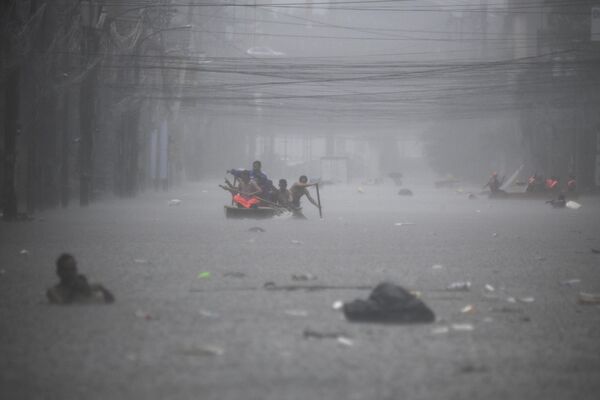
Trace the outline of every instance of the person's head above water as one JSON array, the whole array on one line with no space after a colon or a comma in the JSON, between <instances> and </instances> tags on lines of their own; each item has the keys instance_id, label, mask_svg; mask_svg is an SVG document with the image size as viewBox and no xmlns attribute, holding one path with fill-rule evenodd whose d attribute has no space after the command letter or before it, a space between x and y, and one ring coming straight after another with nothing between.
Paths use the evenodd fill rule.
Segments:
<instances>
[{"instance_id":1,"label":"person's head above water","mask_svg":"<svg viewBox=\"0 0 600 400\"><path fill-rule=\"evenodd\" d=\"M62 282L70 281L77 276L77 264L75 259L72 255L67 253L62 253L56 261L56 270L57 274Z\"/></svg>"},{"instance_id":2,"label":"person's head above water","mask_svg":"<svg viewBox=\"0 0 600 400\"><path fill-rule=\"evenodd\" d=\"M280 179L279 182L279 188L282 189L286 189L287 187L287 180L285 179Z\"/></svg>"},{"instance_id":3,"label":"person's head above water","mask_svg":"<svg viewBox=\"0 0 600 400\"><path fill-rule=\"evenodd\" d=\"M300 175L299 182L305 184L308 182L308 179L306 175L302 175L301 177Z\"/></svg>"},{"instance_id":4,"label":"person's head above water","mask_svg":"<svg viewBox=\"0 0 600 400\"><path fill-rule=\"evenodd\" d=\"M254 171L260 171L262 166L261 161L257 160L253 162L252 167Z\"/></svg>"}]
</instances>

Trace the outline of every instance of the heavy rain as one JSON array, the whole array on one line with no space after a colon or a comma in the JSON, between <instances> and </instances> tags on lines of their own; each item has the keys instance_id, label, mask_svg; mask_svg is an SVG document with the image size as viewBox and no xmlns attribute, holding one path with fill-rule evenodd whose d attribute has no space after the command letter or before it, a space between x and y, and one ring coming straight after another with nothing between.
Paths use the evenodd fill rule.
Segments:
<instances>
[{"instance_id":1,"label":"heavy rain","mask_svg":"<svg viewBox=\"0 0 600 400\"><path fill-rule=\"evenodd\" d=\"M600 6L598 0L7 0L0 2L0 390L1 399L516 399L598 399L600 388Z\"/></svg>"}]
</instances>

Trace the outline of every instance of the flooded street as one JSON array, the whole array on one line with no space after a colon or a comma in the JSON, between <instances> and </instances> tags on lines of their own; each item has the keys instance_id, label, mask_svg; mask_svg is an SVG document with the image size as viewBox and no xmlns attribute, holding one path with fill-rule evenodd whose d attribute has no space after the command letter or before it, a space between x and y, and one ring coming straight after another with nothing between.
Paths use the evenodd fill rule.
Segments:
<instances>
[{"instance_id":1,"label":"flooded street","mask_svg":"<svg viewBox=\"0 0 600 400\"><path fill-rule=\"evenodd\" d=\"M401 198L392 184L356 186L326 186L321 189L324 219L318 219L318 210L304 199L305 221L281 217L265 220L226 220L222 209L230 197L213 182L183 186L171 193L147 194L135 200L101 201L86 209L70 208L39 213L34 221L0 224L0 321L0 397L17 399L189 399L462 399L466 398L505 399L595 399L600 389L600 306L578 304L579 292L600 293L600 256L590 250L600 248L600 200L596 197L580 197L581 210L554 210L542 200L491 200L484 196L468 200L469 187L460 192L407 181L415 196ZM332 303L368 297L370 287L387 280L417 292L436 314L435 324L388 325L348 323ZM90 282L101 282L117 296L115 305L48 306L44 291L56 282L54 260L63 251L71 252ZM446 291L449 283L471 281L470 291ZM174 198L182 201L174 207L167 204ZM333 337L314 338L311 332Z\"/></svg>"}]
</instances>

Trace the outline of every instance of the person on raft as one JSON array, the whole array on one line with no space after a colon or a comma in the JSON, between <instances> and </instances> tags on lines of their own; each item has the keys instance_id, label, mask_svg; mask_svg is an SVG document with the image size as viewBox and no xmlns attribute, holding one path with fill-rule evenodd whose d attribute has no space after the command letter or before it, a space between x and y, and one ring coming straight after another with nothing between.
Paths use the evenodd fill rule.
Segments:
<instances>
[{"instance_id":1,"label":"person on raft","mask_svg":"<svg viewBox=\"0 0 600 400\"><path fill-rule=\"evenodd\" d=\"M250 171L244 170L240 172L237 188L234 186L227 180L225 181L228 186L218 185L222 188L230 192L233 196L233 201L239 206L237 207L250 208L257 207L261 200L257 197L262 191L255 181L250 178Z\"/></svg>"}]
</instances>

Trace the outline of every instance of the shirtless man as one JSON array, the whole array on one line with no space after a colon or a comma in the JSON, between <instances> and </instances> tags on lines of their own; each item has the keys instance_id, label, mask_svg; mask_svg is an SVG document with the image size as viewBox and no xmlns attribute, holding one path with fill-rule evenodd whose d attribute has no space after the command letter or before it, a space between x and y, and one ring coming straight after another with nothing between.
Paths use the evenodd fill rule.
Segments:
<instances>
[{"instance_id":1,"label":"shirtless man","mask_svg":"<svg viewBox=\"0 0 600 400\"><path fill-rule=\"evenodd\" d=\"M292 198L292 206L296 208L300 208L300 199L305 195L309 201L316 207L319 208L319 206L311 196L307 188L315 184L308 184L308 178L304 175L299 177L299 181L293 184L290 191Z\"/></svg>"},{"instance_id":2,"label":"shirtless man","mask_svg":"<svg viewBox=\"0 0 600 400\"><path fill-rule=\"evenodd\" d=\"M61 304L67 304L79 302L87 303L96 302L112 303L115 299L111 292L110 292L101 285L97 284L89 284L86 277L78 273L76 260L71 254L64 253L56 260L56 271L60 281L58 284L47 290L47 297L50 303Z\"/></svg>"},{"instance_id":3,"label":"shirtless man","mask_svg":"<svg viewBox=\"0 0 600 400\"><path fill-rule=\"evenodd\" d=\"M290 208L292 200L291 193L289 189L287 189L287 180L283 179L279 179L279 187L276 192L276 196L277 204L286 208Z\"/></svg>"},{"instance_id":4,"label":"shirtless man","mask_svg":"<svg viewBox=\"0 0 600 400\"><path fill-rule=\"evenodd\" d=\"M219 185L224 189L229 191L232 193L234 202L245 208L250 208L256 206L261 201L255 196L261 193L261 190L254 180L250 180L250 172L244 169L239 176L239 182L237 187L233 186L230 182L226 180L227 186Z\"/></svg>"}]
</instances>

